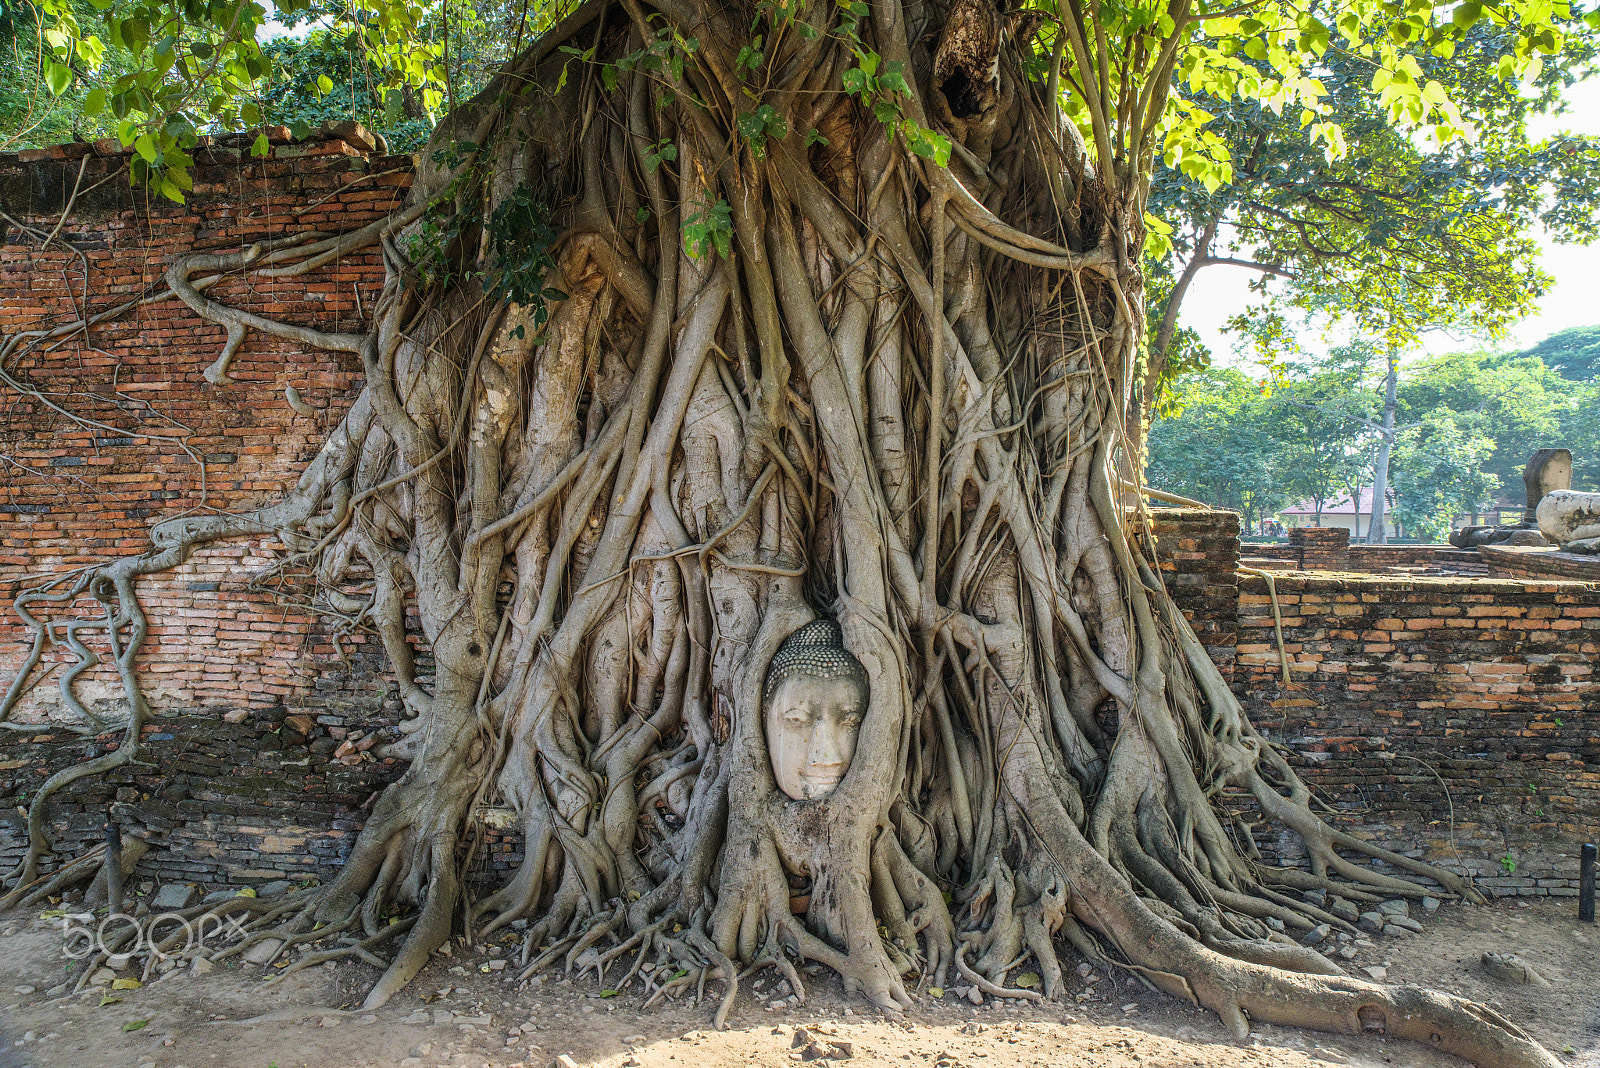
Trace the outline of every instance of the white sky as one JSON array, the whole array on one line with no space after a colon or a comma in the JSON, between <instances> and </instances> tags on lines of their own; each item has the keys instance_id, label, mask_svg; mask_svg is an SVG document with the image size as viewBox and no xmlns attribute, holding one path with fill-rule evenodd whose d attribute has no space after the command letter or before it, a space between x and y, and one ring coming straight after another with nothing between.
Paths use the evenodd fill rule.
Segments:
<instances>
[{"instance_id":1,"label":"white sky","mask_svg":"<svg viewBox=\"0 0 1600 1068\"><path fill-rule=\"evenodd\" d=\"M1525 348L1562 329L1600 323L1600 242L1589 246L1563 246L1543 239L1541 265L1557 282L1541 300L1538 312L1515 326L1501 348ZM1255 296L1245 287L1260 275L1241 268L1214 266L1202 270L1193 283L1180 311L1180 325L1196 329L1221 364L1240 365L1247 361L1235 354L1236 338L1221 331L1226 320L1254 302ZM1569 111L1558 119L1538 118L1530 122L1530 135L1543 138L1563 129L1576 133L1600 136L1600 78L1593 78L1568 90ZM1476 339L1439 335L1425 347L1432 352L1447 352L1479 345ZM1305 338L1308 347L1320 348L1313 338Z\"/></svg>"}]
</instances>

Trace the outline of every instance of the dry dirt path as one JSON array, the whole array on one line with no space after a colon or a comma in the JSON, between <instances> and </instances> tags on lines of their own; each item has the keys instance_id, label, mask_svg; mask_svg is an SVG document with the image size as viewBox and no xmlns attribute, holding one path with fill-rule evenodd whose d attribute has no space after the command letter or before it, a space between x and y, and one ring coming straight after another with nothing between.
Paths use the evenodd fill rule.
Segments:
<instances>
[{"instance_id":1,"label":"dry dirt path","mask_svg":"<svg viewBox=\"0 0 1600 1068\"><path fill-rule=\"evenodd\" d=\"M866 1068L1152 1068L1156 1066L1401 1065L1431 1068L1462 1063L1407 1043L1262 1028L1246 1043L1232 1042L1215 1017L1096 969L1091 983L1068 968L1072 991L1065 1004L973 1006L951 994L924 1001L899 1021L879 1017L826 974L815 976L805 1005L779 1000L787 992L768 971L758 998L748 979L725 1032L709 1030L710 1006L670 1001L646 1010L635 992L603 998L593 984L550 977L519 990L484 965L497 950L458 946L435 960L411 988L375 1014L339 1010L357 1003L376 973L364 965L344 964L308 970L264 990L259 967L227 963L202 976L178 970L103 1006L101 990L51 999L44 992L67 977L59 930L38 920L0 925L0 1068L507 1068L546 1068L558 1055L595 1068L790 1068L805 1061L794 1045L797 1028L807 1027L818 1049ZM1522 906L1446 907L1428 919L1427 934L1363 947L1352 967L1388 967L1389 979L1423 983L1487 1001L1577 1066L1600 1068L1600 927L1577 924L1571 901ZM1485 975L1477 962L1483 950L1519 952L1554 983L1549 990L1508 986Z\"/></svg>"}]
</instances>

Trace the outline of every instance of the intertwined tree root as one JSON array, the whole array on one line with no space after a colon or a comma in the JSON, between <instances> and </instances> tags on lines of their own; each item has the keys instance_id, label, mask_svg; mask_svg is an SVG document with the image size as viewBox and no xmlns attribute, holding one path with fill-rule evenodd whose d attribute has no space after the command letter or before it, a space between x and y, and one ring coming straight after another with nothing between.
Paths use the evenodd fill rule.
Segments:
<instances>
[{"instance_id":1,"label":"intertwined tree root","mask_svg":"<svg viewBox=\"0 0 1600 1068\"><path fill-rule=\"evenodd\" d=\"M30 852L4 905L37 890L44 804L67 780L135 759L144 703L133 663L145 630L133 583L219 538L272 534L286 547L282 566L314 569L326 602L381 636L408 714L389 750L411 764L380 797L336 880L281 900L236 899L185 917L248 916L229 956L272 938L291 969L346 955L384 968L366 1003L380 1006L458 929L475 814L488 804L514 811L526 849L514 877L466 911L474 938L524 925L521 977L554 965L659 998L720 981L719 1027L751 970L776 967L803 998L797 960L820 961L887 1013L958 974L989 997L1055 998L1062 941L1217 1013L1242 1037L1252 1020L1340 1031L1382 1030L1498 1067L1555 1064L1532 1039L1482 1006L1427 991L1363 983L1283 932L1349 925L1302 895L1420 897L1426 884L1381 874L1354 858L1377 859L1469 899L1463 880L1327 828L1291 767L1255 731L1133 540L1142 520L1119 494L1142 310L1142 187L1135 168L1097 165L1053 101L1063 49L1046 77L1024 73L1037 23L964 0L951 9L685 5L679 0L592 0L570 14L439 130L405 213L350 235L298 235L233 254L180 256L165 290L228 331L226 358L255 330L362 355L366 387L284 501L246 516L191 516L154 527L152 550L23 599L96 597L104 618L36 624L37 651L58 632L87 664L83 633L110 645L128 698L127 741L108 762L63 771L33 802ZM795 803L776 790L762 732L761 683L778 643L821 611L835 616L871 679L871 703L848 774L830 797ZM380 249L389 276L369 334L332 335L223 307L203 292L230 272L297 273L362 245ZM1218 798L1232 788L1306 841L1310 871L1268 866ZM420 683L404 619L413 603L434 665L432 688ZM846 93L842 75L871 65L881 82ZM1129 114L1161 114L1166 83ZM1038 991L1009 985L1023 967L1040 973ZM949 167L935 163L936 133L952 142Z\"/></svg>"}]
</instances>

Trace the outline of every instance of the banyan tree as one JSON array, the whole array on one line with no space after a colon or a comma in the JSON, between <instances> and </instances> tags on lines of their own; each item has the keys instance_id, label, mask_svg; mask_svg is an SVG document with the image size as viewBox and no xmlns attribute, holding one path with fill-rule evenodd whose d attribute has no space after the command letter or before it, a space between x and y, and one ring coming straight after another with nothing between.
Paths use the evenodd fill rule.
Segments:
<instances>
[{"instance_id":1,"label":"banyan tree","mask_svg":"<svg viewBox=\"0 0 1600 1068\"><path fill-rule=\"evenodd\" d=\"M385 750L410 762L376 801L337 878L277 906L245 903L259 938L330 945L385 966L366 1003L382 1005L464 924L479 938L520 924L526 970L573 965L615 987L709 984L723 1022L744 976L770 965L802 995L801 962L825 964L872 1005L893 1013L949 982L1000 998L1055 998L1065 952L1080 953L1216 1013L1241 1037L1253 1021L1402 1036L1494 1066L1556 1063L1515 1025L1460 997L1354 979L1299 936L1320 925L1352 930L1329 906L1396 896L1474 897L1462 878L1328 827L1284 754L1258 733L1164 588L1139 489L1146 201L1153 163L1192 104L1175 96L1215 18L1244 35L1279 32L1193 0L1003 10L987 0L585 0L538 37L436 128L405 211L375 226L177 258L165 282L197 314L228 329L228 355L251 330L361 356L365 386L286 498L249 515L188 517L154 526L148 552L105 564L80 580L126 690L130 745L59 774L34 801L34 841L10 900L38 883L43 805L65 782L133 758L146 706L135 661L146 627L137 581L222 538L274 534L335 606L381 636L406 712ZM211 300L207 280L229 272L294 273L361 246L380 249L388 280L367 334L290 327ZM465 902L463 874L479 813L507 812L523 839L522 864L505 884ZM1303 838L1309 866L1279 867L1256 852L1250 826L1261 820ZM410 607L433 663L424 686L406 633Z\"/></svg>"}]
</instances>

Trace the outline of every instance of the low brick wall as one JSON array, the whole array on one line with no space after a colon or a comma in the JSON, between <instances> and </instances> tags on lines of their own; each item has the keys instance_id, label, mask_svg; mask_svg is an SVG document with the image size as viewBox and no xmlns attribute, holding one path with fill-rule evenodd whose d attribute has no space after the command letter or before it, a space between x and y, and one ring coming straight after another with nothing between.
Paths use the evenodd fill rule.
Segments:
<instances>
[{"instance_id":1,"label":"low brick wall","mask_svg":"<svg viewBox=\"0 0 1600 1068\"><path fill-rule=\"evenodd\" d=\"M273 539L256 537L201 550L180 567L138 583L151 630L139 664L156 720L147 731L144 753L162 772L130 768L68 788L48 810L51 835L69 844L98 836L110 803L126 804L172 848L154 850L142 868L163 877L219 882L332 871L373 790L400 769L364 754L335 759L332 750L349 734L397 723L401 708L376 644L359 632L339 636L309 604L312 592L289 573L255 589L249 583L282 555ZM243 511L279 499L360 390L360 359L251 333L221 387L201 377L222 349L225 332L168 298L93 327L89 338L22 355L7 368L82 419L75 422L36 400L9 394L0 447L9 460L0 476L0 691L24 659L29 634L9 608L19 591L97 560L145 550L150 525L195 510ZM0 224L0 332L48 327L158 289L173 255L199 249L226 250L305 229L350 230L382 217L402 203L411 180L412 158L370 156L339 138L290 145L279 140L266 159L251 158L247 144L214 144L199 150L189 202L179 206L127 185L124 156L102 144L0 156L0 206L16 220L48 234L82 173L82 189L59 233L69 247L40 248L35 233ZM71 717L56 686L61 667L73 658L49 649L37 679L10 718L33 729L0 731L0 866L22 851L25 828L20 813L48 773L116 742L116 732L89 739L62 728ZM230 305L295 323L342 331L364 330L384 280L380 260L368 249L297 278L226 278L208 294ZM91 709L115 714L122 694L113 671L103 664L84 673L76 690ZM318 412L299 416L284 401L290 385ZM77 611L99 615L98 605L80 598Z\"/></svg>"},{"instance_id":2,"label":"low brick wall","mask_svg":"<svg viewBox=\"0 0 1600 1068\"><path fill-rule=\"evenodd\" d=\"M1241 579L1234 686L1252 720L1271 739L1289 747L1302 777L1341 814L1334 821L1353 834L1390 843L1410 843L1409 851L1473 874L1498 893L1575 894L1578 845L1600 834L1600 689L1594 666L1600 655L1600 592L1585 584L1448 578L1416 579L1292 574L1275 580L1293 682L1284 685L1267 584L1253 575ZM1293 859L1297 843L1286 837L1262 843L1267 851Z\"/></svg>"},{"instance_id":3,"label":"low brick wall","mask_svg":"<svg viewBox=\"0 0 1600 1068\"><path fill-rule=\"evenodd\" d=\"M1336 544L1315 546L1313 560L1322 566L1314 567L1304 564L1306 545L1302 543L1245 543L1241 545L1242 556L1290 562L1298 569L1343 571L1361 573L1384 573L1391 568L1439 567L1449 569L1458 563L1449 555L1458 552L1447 544L1368 545L1363 543L1347 544L1341 553Z\"/></svg>"},{"instance_id":4,"label":"low brick wall","mask_svg":"<svg viewBox=\"0 0 1600 1068\"><path fill-rule=\"evenodd\" d=\"M1509 546L1483 546L1476 550L1492 576L1537 581L1566 580L1600 583L1600 556L1563 552L1552 549L1526 549Z\"/></svg>"},{"instance_id":5,"label":"low brick wall","mask_svg":"<svg viewBox=\"0 0 1600 1068\"><path fill-rule=\"evenodd\" d=\"M1299 551L1298 565L1305 570L1344 570L1348 565L1349 531L1341 528L1300 527L1288 531L1288 543L1290 547Z\"/></svg>"}]
</instances>

